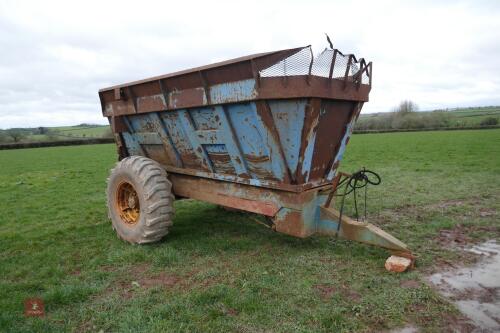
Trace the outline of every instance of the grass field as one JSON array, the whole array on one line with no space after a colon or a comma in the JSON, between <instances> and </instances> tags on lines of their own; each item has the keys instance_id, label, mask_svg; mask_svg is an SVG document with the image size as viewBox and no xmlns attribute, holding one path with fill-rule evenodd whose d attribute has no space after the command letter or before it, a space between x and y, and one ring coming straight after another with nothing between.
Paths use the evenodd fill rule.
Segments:
<instances>
[{"instance_id":1,"label":"grass field","mask_svg":"<svg viewBox=\"0 0 500 333\"><path fill-rule=\"evenodd\" d=\"M410 323L426 331L440 332L460 326L461 316L451 304L423 282L424 276L448 263L462 263L472 259L457 251L438 232L444 229L462 231L466 240L472 242L487 239L499 239L500 185L500 130L402 133L353 135L341 170L352 171L364 166L381 173L382 185L370 189L370 219L407 243L419 256L417 268L409 273L391 274L382 267L387 256L383 250L355 243L320 237L301 240L275 233L255 223L245 214L227 212L213 205L190 200L176 202L177 213L170 235L161 243L145 246L133 246L120 241L112 231L105 209L105 180L116 159L114 145L104 145L0 151L0 332L86 332L216 332L227 331L250 332L301 332L384 331ZM22 301L29 297L40 297L45 301L47 315L43 318L24 318Z\"/></svg>"},{"instance_id":2,"label":"grass field","mask_svg":"<svg viewBox=\"0 0 500 333\"><path fill-rule=\"evenodd\" d=\"M87 137L100 137L104 134L105 130L110 127L107 125L100 126L72 126L60 127L50 128L62 134L67 135L79 136L81 137L85 135Z\"/></svg>"},{"instance_id":3,"label":"grass field","mask_svg":"<svg viewBox=\"0 0 500 333\"><path fill-rule=\"evenodd\" d=\"M107 125L98 126L94 125L92 126L73 126L51 127L49 128L53 134L52 135L38 134L33 134L26 137L23 141L43 141L64 140L82 138L101 138L106 132L110 127Z\"/></svg>"},{"instance_id":4,"label":"grass field","mask_svg":"<svg viewBox=\"0 0 500 333\"><path fill-rule=\"evenodd\" d=\"M482 108L466 108L450 111L457 123L462 124L465 126L472 126L479 125L481 121L488 117L492 117L496 118L500 120L500 107L486 107Z\"/></svg>"},{"instance_id":5,"label":"grass field","mask_svg":"<svg viewBox=\"0 0 500 333\"><path fill-rule=\"evenodd\" d=\"M413 122L402 122L393 124L390 118L391 113L380 113L362 114L358 120L356 128L360 130L402 129L437 128L453 128L476 127L483 126L482 122L488 118L494 118L500 124L500 107L496 106L490 107L476 107L462 108L451 110L447 110L439 113L429 111L417 112L412 114ZM441 118L442 122L437 120ZM417 121L420 117L421 121ZM428 118L422 119L424 117Z\"/></svg>"}]
</instances>

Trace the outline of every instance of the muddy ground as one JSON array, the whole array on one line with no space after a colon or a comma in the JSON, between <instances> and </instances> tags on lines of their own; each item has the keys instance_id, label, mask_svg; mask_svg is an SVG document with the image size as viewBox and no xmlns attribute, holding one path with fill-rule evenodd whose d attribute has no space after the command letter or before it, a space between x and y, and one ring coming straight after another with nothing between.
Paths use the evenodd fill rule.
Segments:
<instances>
[{"instance_id":1,"label":"muddy ground","mask_svg":"<svg viewBox=\"0 0 500 333\"><path fill-rule=\"evenodd\" d=\"M494 239L481 244L466 248L463 250L477 255L477 261L474 265L444 271L433 274L428 277L428 282L436 288L446 297L452 300L461 312L470 319L473 325L472 332L500 332L500 245Z\"/></svg>"}]
</instances>

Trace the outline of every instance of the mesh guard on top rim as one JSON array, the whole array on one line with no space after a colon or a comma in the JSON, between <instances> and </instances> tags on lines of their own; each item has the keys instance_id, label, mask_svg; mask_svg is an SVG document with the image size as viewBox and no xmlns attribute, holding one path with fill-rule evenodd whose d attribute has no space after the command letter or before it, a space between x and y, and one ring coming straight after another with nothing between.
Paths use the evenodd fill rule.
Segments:
<instances>
[{"instance_id":1,"label":"mesh guard on top rim","mask_svg":"<svg viewBox=\"0 0 500 333\"><path fill-rule=\"evenodd\" d=\"M370 79L368 71L360 72L366 64L364 59L357 60L353 55L345 55L335 49L326 49L314 58L310 45L309 46L286 58L264 69L259 72L260 77L271 77L309 75L319 76L321 77L337 79L347 78L347 80L352 81L358 76L361 76L361 84L370 84Z\"/></svg>"},{"instance_id":2,"label":"mesh guard on top rim","mask_svg":"<svg viewBox=\"0 0 500 333\"><path fill-rule=\"evenodd\" d=\"M251 55L217 63L102 89L99 92L104 117L113 117L132 114L154 112L256 100L273 99L308 98L316 97L328 99L358 101L366 102L371 89L372 63L368 63L361 57L358 61L353 54L345 55L336 49L326 49L314 58L310 46Z\"/></svg>"}]
</instances>

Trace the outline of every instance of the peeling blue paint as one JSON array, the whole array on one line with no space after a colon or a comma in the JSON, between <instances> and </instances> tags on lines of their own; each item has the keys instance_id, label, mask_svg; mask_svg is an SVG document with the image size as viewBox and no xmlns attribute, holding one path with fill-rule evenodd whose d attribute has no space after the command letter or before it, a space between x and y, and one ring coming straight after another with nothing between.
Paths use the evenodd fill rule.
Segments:
<instances>
[{"instance_id":1,"label":"peeling blue paint","mask_svg":"<svg viewBox=\"0 0 500 333\"><path fill-rule=\"evenodd\" d=\"M125 144L131 155L147 155L151 145L163 145L169 156L169 161L173 161L171 166L205 172L211 178L226 180L230 177L239 177L256 186L263 186L269 182L294 184L298 173L305 175L304 182L318 184L332 180L336 170L324 170L329 175L323 179L310 179L309 175L311 171L316 140L316 123L320 119L313 119L309 133L303 133L307 107L310 101L305 98L295 100L274 100L266 101L268 109L258 106L256 101L159 112L129 115L124 117L130 132L123 133ZM339 151L332 157L337 161L341 161L349 137L352 131L352 123L347 125L347 130L341 142ZM247 93L251 94L252 79L245 83L239 82L236 86L245 88ZM231 89L236 89L228 83L225 87L224 93L231 94ZM301 147L304 143L305 147L301 157Z\"/></svg>"},{"instance_id":2,"label":"peeling blue paint","mask_svg":"<svg viewBox=\"0 0 500 333\"><path fill-rule=\"evenodd\" d=\"M292 174L296 173L298 164L300 151L302 130L304 123L304 114L307 102L304 98L300 100L291 101L285 100L277 100L268 102L273 118L276 129L277 129L287 164Z\"/></svg>"},{"instance_id":3,"label":"peeling blue paint","mask_svg":"<svg viewBox=\"0 0 500 333\"><path fill-rule=\"evenodd\" d=\"M254 99L257 95L255 88L255 79L247 79L249 80L244 80L213 85L210 88L210 97L213 104L221 103L225 103L249 100Z\"/></svg>"}]
</instances>

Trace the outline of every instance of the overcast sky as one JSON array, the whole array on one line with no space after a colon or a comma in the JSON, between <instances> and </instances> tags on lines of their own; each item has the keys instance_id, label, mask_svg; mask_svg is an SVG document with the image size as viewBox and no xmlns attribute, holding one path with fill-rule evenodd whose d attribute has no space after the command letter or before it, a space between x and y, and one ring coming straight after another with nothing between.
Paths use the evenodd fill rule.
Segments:
<instances>
[{"instance_id":1,"label":"overcast sky","mask_svg":"<svg viewBox=\"0 0 500 333\"><path fill-rule=\"evenodd\" d=\"M353 53L374 62L374 76L370 102L364 105L363 113L387 111L404 99L412 99L422 110L462 106L500 105L500 1L326 1L190 1L60 1L0 1L0 128L39 126L72 125L80 123L107 123L102 117L97 92L100 88L249 54L311 44L316 54L327 46L324 33L329 32L335 47L346 53Z\"/></svg>"}]
</instances>

